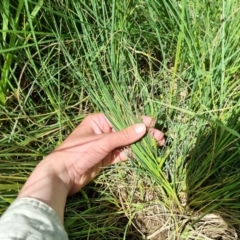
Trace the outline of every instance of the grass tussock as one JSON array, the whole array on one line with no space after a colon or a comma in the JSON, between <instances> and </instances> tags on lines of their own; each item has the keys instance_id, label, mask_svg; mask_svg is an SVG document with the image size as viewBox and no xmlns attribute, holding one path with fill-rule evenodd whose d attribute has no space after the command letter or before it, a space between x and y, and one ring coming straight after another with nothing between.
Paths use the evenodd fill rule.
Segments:
<instances>
[{"instance_id":1,"label":"grass tussock","mask_svg":"<svg viewBox=\"0 0 240 240\"><path fill-rule=\"evenodd\" d=\"M132 146L134 158L127 162L106 169L98 177L92 185L86 187L78 194L70 198L67 203L65 225L71 239L218 239L226 233L226 239L237 239L239 234L239 212L240 208L239 189L240 180L238 159L239 153L239 80L240 56L239 41L240 27L238 18L240 9L238 0L196 2L185 0L158 1L154 0L109 1L97 0L60 1L24 0L13 3L8 0L3 0L0 4L0 125L1 129L0 148L0 212L2 213L15 198L19 190L38 161L56 147L88 113L103 111L117 130L140 121L142 114L157 118L157 126L165 131L167 138L166 145L162 148L158 148L155 142L147 136L141 141Z\"/></svg>"}]
</instances>

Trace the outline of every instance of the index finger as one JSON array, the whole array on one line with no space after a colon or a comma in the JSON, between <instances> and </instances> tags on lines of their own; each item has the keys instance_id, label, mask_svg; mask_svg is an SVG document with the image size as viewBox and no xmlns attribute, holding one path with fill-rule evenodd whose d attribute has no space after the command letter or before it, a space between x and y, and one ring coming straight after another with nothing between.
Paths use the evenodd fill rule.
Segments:
<instances>
[{"instance_id":1,"label":"index finger","mask_svg":"<svg viewBox=\"0 0 240 240\"><path fill-rule=\"evenodd\" d=\"M156 122L157 121L153 118L148 116L143 115L142 118L143 123L145 124L147 128L153 128L155 126Z\"/></svg>"}]
</instances>

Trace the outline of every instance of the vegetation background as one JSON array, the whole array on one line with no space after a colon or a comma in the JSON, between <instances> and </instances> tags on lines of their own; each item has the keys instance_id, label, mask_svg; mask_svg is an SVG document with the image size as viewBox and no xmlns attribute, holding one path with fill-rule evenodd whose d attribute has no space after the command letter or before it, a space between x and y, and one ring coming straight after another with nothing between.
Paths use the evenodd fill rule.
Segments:
<instances>
[{"instance_id":1,"label":"vegetation background","mask_svg":"<svg viewBox=\"0 0 240 240\"><path fill-rule=\"evenodd\" d=\"M166 145L159 149L154 142L147 136L131 148L136 158L104 170L94 182L69 199L66 206L65 227L71 239L234 239L238 239L240 222L240 165L239 161L240 145L239 97L240 89L240 48L239 44L240 28L240 0L197 1L183 0L54 0L21 0L17 1L4 0L0 1L0 103L0 215L13 202L19 190L37 163L57 146L88 113L103 111L118 130L139 120L142 113L158 119L156 127L163 129L167 137Z\"/></svg>"}]
</instances>

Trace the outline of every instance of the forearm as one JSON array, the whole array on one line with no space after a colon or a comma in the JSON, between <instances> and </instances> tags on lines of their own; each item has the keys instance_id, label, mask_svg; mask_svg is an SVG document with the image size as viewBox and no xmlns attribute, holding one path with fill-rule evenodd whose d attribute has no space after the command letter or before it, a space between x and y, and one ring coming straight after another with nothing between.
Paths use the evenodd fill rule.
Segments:
<instances>
[{"instance_id":1,"label":"forearm","mask_svg":"<svg viewBox=\"0 0 240 240\"><path fill-rule=\"evenodd\" d=\"M45 203L56 211L62 221L63 221L65 204L66 204L66 200L69 190L68 186L64 183L60 177L61 173L58 174L53 167L50 160L46 158L37 166L23 187L18 196L18 198L25 197L31 197L39 200Z\"/></svg>"}]
</instances>

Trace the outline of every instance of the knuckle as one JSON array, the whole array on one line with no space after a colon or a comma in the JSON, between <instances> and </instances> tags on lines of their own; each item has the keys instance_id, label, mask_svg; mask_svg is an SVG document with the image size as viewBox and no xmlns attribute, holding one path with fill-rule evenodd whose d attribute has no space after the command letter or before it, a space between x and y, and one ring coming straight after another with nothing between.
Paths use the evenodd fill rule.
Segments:
<instances>
[{"instance_id":1,"label":"knuckle","mask_svg":"<svg viewBox=\"0 0 240 240\"><path fill-rule=\"evenodd\" d=\"M126 129L122 131L121 134L121 138L125 141L129 141L130 139L130 131L127 130L129 129Z\"/></svg>"}]
</instances>

